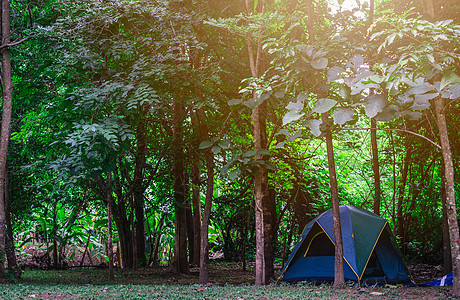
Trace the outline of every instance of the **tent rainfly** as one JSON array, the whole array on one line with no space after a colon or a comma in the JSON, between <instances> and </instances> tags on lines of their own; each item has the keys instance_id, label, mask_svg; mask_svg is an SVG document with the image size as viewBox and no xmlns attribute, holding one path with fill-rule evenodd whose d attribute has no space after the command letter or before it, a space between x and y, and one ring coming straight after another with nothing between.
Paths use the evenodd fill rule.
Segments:
<instances>
[{"instance_id":1,"label":"tent rainfly","mask_svg":"<svg viewBox=\"0 0 460 300\"><path fill-rule=\"evenodd\" d=\"M346 280L372 283L376 282L399 283L410 282L410 274L399 250L387 221L379 216L364 209L352 206L340 206L340 211L343 245L344 274ZM279 280L290 282L307 281L333 281L334 277L335 241L333 230L332 210L328 210L307 224L300 239L294 247L283 269Z\"/></svg>"}]
</instances>

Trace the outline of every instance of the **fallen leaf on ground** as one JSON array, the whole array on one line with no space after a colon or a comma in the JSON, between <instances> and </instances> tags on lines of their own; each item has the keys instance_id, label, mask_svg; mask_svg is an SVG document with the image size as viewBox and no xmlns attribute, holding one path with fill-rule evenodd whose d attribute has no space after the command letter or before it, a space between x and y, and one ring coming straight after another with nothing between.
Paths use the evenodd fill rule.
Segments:
<instances>
[{"instance_id":1,"label":"fallen leaf on ground","mask_svg":"<svg viewBox=\"0 0 460 300\"><path fill-rule=\"evenodd\" d=\"M370 295L376 295L376 296L380 295L384 295L384 293L380 292L371 292Z\"/></svg>"}]
</instances>

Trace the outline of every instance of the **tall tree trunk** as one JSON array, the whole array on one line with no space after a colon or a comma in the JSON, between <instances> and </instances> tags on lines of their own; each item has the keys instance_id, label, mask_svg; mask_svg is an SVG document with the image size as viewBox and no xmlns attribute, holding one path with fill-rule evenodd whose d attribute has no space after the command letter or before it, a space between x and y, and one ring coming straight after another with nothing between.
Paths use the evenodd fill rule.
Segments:
<instances>
[{"instance_id":1,"label":"tall tree trunk","mask_svg":"<svg viewBox=\"0 0 460 300\"><path fill-rule=\"evenodd\" d=\"M191 263L196 266L200 266L200 261L202 244L201 230L202 232L201 197L200 189L201 183L200 164L199 153L195 153L196 157L193 160L191 164L192 188L192 203L193 215L194 245L193 256L191 260ZM199 140L203 139L210 140L203 131L207 132L207 128L202 128L199 119L198 113L192 113L191 118L192 124L196 131L196 138L197 142L194 149L199 149ZM201 49L198 47L194 50L194 54L192 64L194 68L197 72L200 72L203 58ZM203 19L199 17L194 27L198 44L202 44L203 30ZM198 15L202 16L202 0L196 0L196 10ZM196 94L202 99L202 91L200 87L196 87ZM208 281L208 275L203 275L203 280ZM207 265L203 270L208 273ZM203 120L205 123L207 120Z\"/></svg>"},{"instance_id":2,"label":"tall tree trunk","mask_svg":"<svg viewBox=\"0 0 460 300\"><path fill-rule=\"evenodd\" d=\"M126 213L123 203L115 203L112 196L112 212L113 216L117 229L120 242L121 254L121 261L122 263L120 267L125 268L133 268L134 264L133 257L134 257L133 248L133 243L130 222L126 217ZM118 194L117 198L121 196Z\"/></svg>"},{"instance_id":3,"label":"tall tree trunk","mask_svg":"<svg viewBox=\"0 0 460 300\"><path fill-rule=\"evenodd\" d=\"M210 222L210 218L214 189L214 154L209 147L206 151L206 164L207 170L206 193L205 204L202 216L201 227L201 238L200 261L200 266L199 283L204 284L209 282L209 244L208 229ZM209 130L207 124L208 119L203 109L198 109L197 112L201 130L201 136L203 140L210 140Z\"/></svg>"},{"instance_id":4,"label":"tall tree trunk","mask_svg":"<svg viewBox=\"0 0 460 300\"><path fill-rule=\"evenodd\" d=\"M186 220L187 238L188 246L189 260L188 260L191 265L193 258L195 254L194 253L195 248L194 243L195 236L194 235L194 221L192 213L191 204L192 203L187 203L186 212Z\"/></svg>"},{"instance_id":5,"label":"tall tree trunk","mask_svg":"<svg viewBox=\"0 0 460 300\"><path fill-rule=\"evenodd\" d=\"M441 187L442 209L442 213L443 235L443 272L446 274L452 272L452 259L450 249L449 227L448 223L447 208L447 203L445 187L446 181L444 173L444 167L441 163Z\"/></svg>"},{"instance_id":6,"label":"tall tree trunk","mask_svg":"<svg viewBox=\"0 0 460 300\"><path fill-rule=\"evenodd\" d=\"M144 194L145 190L144 181L144 172L146 165L146 122L145 117L146 109L142 109L141 118L138 123L136 132L137 150L135 160L134 180L133 181L134 186L133 191L134 202L135 218L135 235L136 255L138 264L141 266L146 266L145 241L145 226L144 203Z\"/></svg>"},{"instance_id":7,"label":"tall tree trunk","mask_svg":"<svg viewBox=\"0 0 460 300\"><path fill-rule=\"evenodd\" d=\"M411 163L412 151L412 147L410 144L411 140L407 137L406 138L405 145L406 153L403 164L403 167L401 173L401 179L399 185L398 197L397 212L397 220L398 236L402 238L404 234L404 227L403 208L405 192L405 187L406 187L409 170L409 166Z\"/></svg>"},{"instance_id":8,"label":"tall tree trunk","mask_svg":"<svg viewBox=\"0 0 460 300\"><path fill-rule=\"evenodd\" d=\"M374 178L374 199L373 210L375 214L380 215L381 193L380 175L379 166L378 152L377 137L377 132L376 128L377 123L375 118L371 118L371 138L372 158L372 162ZM370 0L370 5L368 21L368 29L372 26L374 15L374 1ZM374 94L374 89L371 89L370 94Z\"/></svg>"},{"instance_id":9,"label":"tall tree trunk","mask_svg":"<svg viewBox=\"0 0 460 300\"><path fill-rule=\"evenodd\" d=\"M373 118L371 118L371 135L372 157L373 166L374 180L374 203L373 210L375 214L380 215L381 193L380 175L379 166L378 150L377 139L376 120Z\"/></svg>"},{"instance_id":10,"label":"tall tree trunk","mask_svg":"<svg viewBox=\"0 0 460 300\"><path fill-rule=\"evenodd\" d=\"M6 170L5 187L5 208L6 230L6 253L8 265L8 269L15 278L19 279L22 273L22 272L17 262L15 251L14 243L14 239L12 227L10 203L9 191L10 173Z\"/></svg>"},{"instance_id":11,"label":"tall tree trunk","mask_svg":"<svg viewBox=\"0 0 460 300\"><path fill-rule=\"evenodd\" d=\"M254 177L255 220L256 240L256 256L255 269L256 272L255 285L264 285L269 283L269 279L274 276L273 271L273 258L272 229L270 211L268 205L270 198L268 184L268 170L262 165L258 165L258 171ZM253 133L254 139L254 152L263 149L267 150L267 140L265 110L266 103L262 103L252 110ZM255 50L252 33L248 30L247 37L247 47L250 65L251 74L253 78L258 78L262 72L263 68L263 59L262 42L263 27L259 28L259 39ZM266 0L258 3L257 8L258 13L265 13L266 9ZM248 15L252 13L253 4L252 6L249 0L245 0L246 10ZM268 160L265 155L254 158L258 160ZM257 95L254 90L253 97L253 101L257 102Z\"/></svg>"},{"instance_id":12,"label":"tall tree trunk","mask_svg":"<svg viewBox=\"0 0 460 300\"><path fill-rule=\"evenodd\" d=\"M174 141L173 145L174 153L174 164L173 168L174 186L175 212L175 230L174 253L174 257L175 271L178 273L187 274L189 273L189 269L187 257L187 240L186 217L186 203L185 199L186 193L185 182L184 153L184 149L182 133L182 124L184 116L184 108L181 100L175 98L173 105L174 112L173 129Z\"/></svg>"},{"instance_id":13,"label":"tall tree trunk","mask_svg":"<svg viewBox=\"0 0 460 300\"><path fill-rule=\"evenodd\" d=\"M200 184L199 171L195 179L198 184L195 188L198 188L198 193L194 203L195 224L198 225L201 221L199 236L195 234L195 238L200 237L199 257L199 283L204 284L209 283L209 244L208 229L210 222L210 218L214 188L214 170L215 166L214 159L214 154L210 149L206 149L205 152L207 174L206 189L205 203L202 215L202 219L200 219L200 207L199 184ZM211 140L208 127L208 119L202 107L196 111L196 114L200 131L200 136L203 141ZM201 49L197 48L194 59L193 64L196 69L201 68L203 58ZM196 29L196 34L198 43L202 43L203 31L203 21L199 20L194 28ZM201 15L203 10L203 4L201 0L197 0L197 10ZM197 87L197 93L202 99L202 91Z\"/></svg>"},{"instance_id":14,"label":"tall tree trunk","mask_svg":"<svg viewBox=\"0 0 460 300\"><path fill-rule=\"evenodd\" d=\"M435 113L440 140L444 167L446 203L447 208L447 217L449 228L449 234L451 251L453 275L453 291L456 296L460 295L460 239L458 222L456 210L456 204L454 184L454 172L452 156L448 134L445 112L445 106L444 99L440 97L434 98Z\"/></svg>"},{"instance_id":15,"label":"tall tree trunk","mask_svg":"<svg viewBox=\"0 0 460 300\"><path fill-rule=\"evenodd\" d=\"M162 233L162 229L164 224L164 220L166 216L166 213L163 213L160 219L158 227L156 231L155 245L154 247L153 254L153 258L151 262L149 262L149 265L152 261L154 265L156 265L158 260L159 246L161 239Z\"/></svg>"},{"instance_id":16,"label":"tall tree trunk","mask_svg":"<svg viewBox=\"0 0 460 300\"><path fill-rule=\"evenodd\" d=\"M268 205L270 198L268 183L268 170L263 166L259 164L258 171L254 177L255 218L256 228L256 285L263 285L268 284L272 274L273 268L269 266L273 264L273 250L271 236L272 232L272 228L270 212ZM262 109L263 104L252 110L252 115L254 130L254 152L262 149L266 149L267 142L266 131L266 122L264 113ZM266 160L266 157L256 157L256 159L262 160Z\"/></svg>"},{"instance_id":17,"label":"tall tree trunk","mask_svg":"<svg viewBox=\"0 0 460 300\"><path fill-rule=\"evenodd\" d=\"M2 122L0 136L0 275L3 276L5 275L3 264L5 252L5 242L6 238L5 225L6 221L5 214L5 184L4 186L7 169L6 168L9 139L11 123L13 90L11 70L11 52L9 47L2 48L2 81L3 103ZM1 27L2 45L6 45L10 43L10 0L2 0Z\"/></svg>"},{"instance_id":18,"label":"tall tree trunk","mask_svg":"<svg viewBox=\"0 0 460 300\"><path fill-rule=\"evenodd\" d=\"M199 160L197 157L192 163L191 169L192 175L192 201L193 217L194 241L194 247L193 256L191 262L192 265L198 266L200 262L201 235L201 215L200 192L200 177Z\"/></svg>"},{"instance_id":19,"label":"tall tree trunk","mask_svg":"<svg viewBox=\"0 0 460 300\"><path fill-rule=\"evenodd\" d=\"M251 216L249 210L247 213L247 220L246 225L244 231L243 241L241 257L242 263L242 270L245 271L246 271L246 248L248 237L250 222Z\"/></svg>"},{"instance_id":20,"label":"tall tree trunk","mask_svg":"<svg viewBox=\"0 0 460 300\"><path fill-rule=\"evenodd\" d=\"M112 202L111 198L112 196L112 192L111 173L107 173L107 193L108 215L108 240L107 244L108 248L109 264L109 280L114 280L114 265L113 244L112 223Z\"/></svg>"},{"instance_id":21,"label":"tall tree trunk","mask_svg":"<svg viewBox=\"0 0 460 300\"><path fill-rule=\"evenodd\" d=\"M58 228L57 219L57 203L55 203L53 211L53 265L55 269L58 268L59 264L58 248L57 235Z\"/></svg>"},{"instance_id":22,"label":"tall tree trunk","mask_svg":"<svg viewBox=\"0 0 460 300\"><path fill-rule=\"evenodd\" d=\"M337 179L333 146L332 132L329 129L326 135L326 141L328 162L329 176L330 182L331 196L333 219L333 229L335 240L335 253L334 276L334 286L342 286L345 284L343 264L343 248L342 235L340 215L339 207L338 190ZM328 113L322 113L322 119L323 123L327 123L328 119Z\"/></svg>"}]
</instances>

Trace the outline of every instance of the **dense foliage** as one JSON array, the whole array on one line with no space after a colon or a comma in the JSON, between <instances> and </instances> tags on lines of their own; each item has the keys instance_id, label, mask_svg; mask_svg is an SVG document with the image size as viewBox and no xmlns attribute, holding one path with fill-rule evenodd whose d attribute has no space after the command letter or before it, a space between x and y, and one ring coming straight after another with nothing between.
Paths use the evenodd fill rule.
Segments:
<instances>
[{"instance_id":1,"label":"dense foliage","mask_svg":"<svg viewBox=\"0 0 460 300\"><path fill-rule=\"evenodd\" d=\"M203 1L133 1L80 1L36 0L12 2L12 40L28 39L11 47L14 91L13 117L8 162L9 195L15 244L18 253L32 243L42 245L49 266L62 267L75 263L75 253L98 254L107 259L108 205L112 208L118 266L129 268L172 263L179 233L185 237L189 262L198 265L201 215L210 191L212 195L209 232L210 254L234 261L254 260L256 249L256 212L254 179L262 168L268 172L268 205L274 244L274 263L283 264L304 226L321 212L331 207L330 182L325 141L326 132L332 132L340 204L349 204L373 210L375 197L374 170L370 128L376 128L381 195L380 214L388 219L407 260L450 265L446 260L446 216L441 144L434 107L436 99L444 100L455 178L455 188L458 196L460 172L460 125L459 112L460 84L460 29L458 11L449 1L430 2L434 13L416 1L376 1L374 10L366 1ZM266 146L255 150L253 114L258 106L265 119ZM251 42L261 71L253 77L248 46Z\"/></svg>"}]
</instances>

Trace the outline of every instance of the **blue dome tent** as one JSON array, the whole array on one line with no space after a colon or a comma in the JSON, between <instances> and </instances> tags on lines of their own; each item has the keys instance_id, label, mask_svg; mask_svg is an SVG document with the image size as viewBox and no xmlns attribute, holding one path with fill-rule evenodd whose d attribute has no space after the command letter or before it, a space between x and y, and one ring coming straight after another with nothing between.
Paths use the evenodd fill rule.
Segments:
<instances>
[{"instance_id":1,"label":"blue dome tent","mask_svg":"<svg viewBox=\"0 0 460 300\"><path fill-rule=\"evenodd\" d=\"M358 282L377 282L400 283L410 282L410 274L400 252L397 247L394 237L386 220L364 209L352 206L340 206L341 225L342 229L344 270L345 279ZM333 231L332 210L328 210L307 224L299 240L293 249L283 269L279 279L287 282L310 281L333 281L334 277L335 241Z\"/></svg>"}]
</instances>

